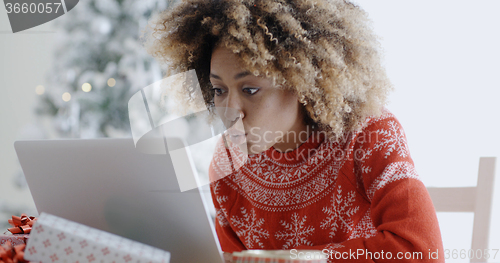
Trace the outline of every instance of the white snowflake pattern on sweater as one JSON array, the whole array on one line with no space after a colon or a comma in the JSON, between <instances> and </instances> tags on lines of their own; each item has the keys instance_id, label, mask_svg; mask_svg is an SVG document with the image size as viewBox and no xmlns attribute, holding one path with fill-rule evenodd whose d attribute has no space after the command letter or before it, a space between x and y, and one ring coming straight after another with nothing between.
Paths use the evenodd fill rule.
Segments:
<instances>
[{"instance_id":1,"label":"white snowflake pattern on sweater","mask_svg":"<svg viewBox=\"0 0 500 263\"><path fill-rule=\"evenodd\" d=\"M305 224L307 216L301 218L298 213L293 213L291 219L291 223L287 223L287 222L281 219L280 223L287 231L278 231L274 236L279 240L283 240L284 238L287 242L283 245L283 249L290 249L297 246L304 245L313 246L312 242L307 240L307 236L312 235L315 229L311 226L306 226Z\"/></svg>"},{"instance_id":2,"label":"white snowflake pattern on sweater","mask_svg":"<svg viewBox=\"0 0 500 263\"><path fill-rule=\"evenodd\" d=\"M255 248L264 248L264 246L260 239L267 239L270 235L268 230L263 229L264 219L257 219L255 209L252 208L250 215L244 207L241 207L242 218L236 217L238 216L233 216L231 219L232 224L237 228L236 233L241 239L245 241L245 245L250 249Z\"/></svg>"},{"instance_id":3,"label":"white snowflake pattern on sweater","mask_svg":"<svg viewBox=\"0 0 500 263\"><path fill-rule=\"evenodd\" d=\"M345 233L349 233L353 226L352 216L359 210L359 206L353 207L353 203L355 202L355 191L350 191L345 197L342 193L341 185L338 185L337 189L334 193L331 206L323 207L323 212L327 214L327 216L321 223L321 228L324 229L330 228L330 238L333 238L339 230L343 230ZM340 223L340 226L337 224Z\"/></svg>"},{"instance_id":4,"label":"white snowflake pattern on sweater","mask_svg":"<svg viewBox=\"0 0 500 263\"><path fill-rule=\"evenodd\" d=\"M225 207L221 206L228 200L228 196L224 195L219 195L220 185L220 180L213 183L213 192L220 207L221 208L216 208L216 217L220 226L223 227L229 226L229 223L226 218L227 211Z\"/></svg>"}]
</instances>

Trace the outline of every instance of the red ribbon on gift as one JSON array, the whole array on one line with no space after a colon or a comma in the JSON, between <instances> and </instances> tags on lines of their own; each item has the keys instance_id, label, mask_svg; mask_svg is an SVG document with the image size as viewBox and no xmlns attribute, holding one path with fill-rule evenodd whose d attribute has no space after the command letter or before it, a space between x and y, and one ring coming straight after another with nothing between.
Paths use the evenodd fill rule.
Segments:
<instances>
[{"instance_id":1,"label":"red ribbon on gift","mask_svg":"<svg viewBox=\"0 0 500 263\"><path fill-rule=\"evenodd\" d=\"M8 232L9 231L13 234L29 234L31 230L34 223L36 222L37 218L32 216L28 217L27 214L22 213L20 217L12 215L14 216L11 217L13 218L8 220L9 224L13 226L12 228L8 228Z\"/></svg>"},{"instance_id":2,"label":"red ribbon on gift","mask_svg":"<svg viewBox=\"0 0 500 263\"><path fill-rule=\"evenodd\" d=\"M14 246L11 245L10 241L7 241L7 243L3 245L0 246L0 263L26 263L30 262L24 259L24 250L26 246L25 244Z\"/></svg>"}]
</instances>

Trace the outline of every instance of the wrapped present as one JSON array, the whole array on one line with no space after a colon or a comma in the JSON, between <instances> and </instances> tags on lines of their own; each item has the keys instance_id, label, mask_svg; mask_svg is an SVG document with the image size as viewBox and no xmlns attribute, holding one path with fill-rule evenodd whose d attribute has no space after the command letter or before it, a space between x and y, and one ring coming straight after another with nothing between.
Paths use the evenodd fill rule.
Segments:
<instances>
[{"instance_id":1,"label":"wrapped present","mask_svg":"<svg viewBox=\"0 0 500 263\"><path fill-rule=\"evenodd\" d=\"M28 238L29 238L29 234L9 234L11 233L8 234L0 235L0 245L7 244L5 243L10 242L13 246L25 244L26 243Z\"/></svg>"},{"instance_id":2,"label":"wrapped present","mask_svg":"<svg viewBox=\"0 0 500 263\"><path fill-rule=\"evenodd\" d=\"M239 252L234 252L232 255L232 261L236 263L327 263L327 258L318 250L295 250L246 250Z\"/></svg>"},{"instance_id":3,"label":"wrapped present","mask_svg":"<svg viewBox=\"0 0 500 263\"><path fill-rule=\"evenodd\" d=\"M92 228L52 215L43 212L39 217L31 232L25 251L24 257L30 261L53 262L121 262L146 263L168 263L170 259L170 253L165 251L112 234Z\"/></svg>"},{"instance_id":4,"label":"wrapped present","mask_svg":"<svg viewBox=\"0 0 500 263\"><path fill-rule=\"evenodd\" d=\"M0 245L0 263L27 263L29 262L24 259L24 254L25 244L14 246L13 246L8 240L6 244Z\"/></svg>"},{"instance_id":5,"label":"wrapped present","mask_svg":"<svg viewBox=\"0 0 500 263\"><path fill-rule=\"evenodd\" d=\"M21 216L14 216L13 214L12 219L8 220L9 224L14 227L7 229L13 234L29 234L31 230L34 223L36 222L37 218L32 216L29 217L27 214L21 214Z\"/></svg>"},{"instance_id":6,"label":"wrapped present","mask_svg":"<svg viewBox=\"0 0 500 263\"><path fill-rule=\"evenodd\" d=\"M9 224L13 227L9 228L7 233L7 231L2 235L0 235L0 245L7 244L5 243L10 242L12 246L23 245L21 244L26 244L28 237L29 239L29 234L33 225L37 221L36 217L30 216L26 214L21 214L21 216L12 216L12 218L8 220Z\"/></svg>"}]
</instances>

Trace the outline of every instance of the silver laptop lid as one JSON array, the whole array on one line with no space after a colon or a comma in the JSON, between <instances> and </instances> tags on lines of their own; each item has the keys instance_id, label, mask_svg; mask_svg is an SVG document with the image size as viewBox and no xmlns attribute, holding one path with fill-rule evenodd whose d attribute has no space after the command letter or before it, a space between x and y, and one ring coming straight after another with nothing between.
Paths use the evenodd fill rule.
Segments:
<instances>
[{"instance_id":1,"label":"silver laptop lid","mask_svg":"<svg viewBox=\"0 0 500 263\"><path fill-rule=\"evenodd\" d=\"M171 252L171 262L221 262L221 251L211 218L207 209L207 201L201 191L208 191L208 186L183 192L180 191L170 156L169 154L157 155L144 154L137 150L131 138L117 139L100 139L16 141L14 145L37 209L39 213L45 212L112 233ZM167 143L183 143L177 138L167 138ZM194 167L190 165L194 175Z\"/></svg>"}]
</instances>

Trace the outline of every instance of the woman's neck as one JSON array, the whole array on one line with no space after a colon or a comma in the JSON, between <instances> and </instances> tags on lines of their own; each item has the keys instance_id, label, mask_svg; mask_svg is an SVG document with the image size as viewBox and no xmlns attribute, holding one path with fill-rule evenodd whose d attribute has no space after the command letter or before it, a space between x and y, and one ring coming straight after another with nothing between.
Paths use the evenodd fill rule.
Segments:
<instances>
[{"instance_id":1,"label":"woman's neck","mask_svg":"<svg viewBox=\"0 0 500 263\"><path fill-rule=\"evenodd\" d=\"M279 152L283 153L292 151L297 148L303 143L308 140L308 139L315 131L316 127L314 126L302 124L302 125L293 129L283 136L278 142L273 145L273 148Z\"/></svg>"}]
</instances>

